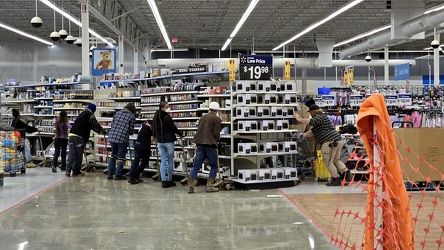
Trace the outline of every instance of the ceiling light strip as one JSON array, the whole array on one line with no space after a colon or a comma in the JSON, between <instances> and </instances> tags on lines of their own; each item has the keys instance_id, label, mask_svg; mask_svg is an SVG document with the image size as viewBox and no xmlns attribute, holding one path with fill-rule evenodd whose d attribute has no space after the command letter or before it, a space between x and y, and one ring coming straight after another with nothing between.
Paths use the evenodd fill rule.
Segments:
<instances>
[{"instance_id":1,"label":"ceiling light strip","mask_svg":"<svg viewBox=\"0 0 444 250\"><path fill-rule=\"evenodd\" d=\"M430 9L430 10L425 11L424 14L428 14L434 12L439 11L444 9L444 4L438 6L434 6L436 7Z\"/></svg>"},{"instance_id":2,"label":"ceiling light strip","mask_svg":"<svg viewBox=\"0 0 444 250\"><path fill-rule=\"evenodd\" d=\"M373 30L365 33L363 33L347 40L345 40L334 45L334 47L338 47L352 42L363 38L377 33L391 28L391 25L387 25Z\"/></svg>"},{"instance_id":3,"label":"ceiling light strip","mask_svg":"<svg viewBox=\"0 0 444 250\"><path fill-rule=\"evenodd\" d=\"M223 46L221 50L224 51L228 46L230 44L232 40L240 29L251 13L254 9L257 4L260 0L252 0L249 6L237 24L235 28Z\"/></svg>"},{"instance_id":4,"label":"ceiling light strip","mask_svg":"<svg viewBox=\"0 0 444 250\"><path fill-rule=\"evenodd\" d=\"M306 34L316 28L327 22L346 11L351 8L352 8L360 3L364 1L365 0L354 0L354 1L344 6L320 21L313 24L298 34L283 43L276 47L272 49L273 51L277 50L291 42Z\"/></svg>"},{"instance_id":5,"label":"ceiling light strip","mask_svg":"<svg viewBox=\"0 0 444 250\"><path fill-rule=\"evenodd\" d=\"M168 49L172 49L172 46L170 40L166 31L166 29L160 16L160 14L154 0L147 0L148 4L149 4L157 23L162 34Z\"/></svg>"},{"instance_id":6,"label":"ceiling light strip","mask_svg":"<svg viewBox=\"0 0 444 250\"><path fill-rule=\"evenodd\" d=\"M25 32L12 27L2 23L0 23L0 27L11 31L21 35L35 40L50 46L54 46L54 44L52 43L35 36L32 35Z\"/></svg>"},{"instance_id":7,"label":"ceiling light strip","mask_svg":"<svg viewBox=\"0 0 444 250\"><path fill-rule=\"evenodd\" d=\"M52 3L47 0L39 0L43 3L54 10L68 19L75 24L80 27L82 27L82 23L78 20L67 13L61 9L56 6L56 5ZM105 43L110 46L112 46L112 44L97 33L91 29L88 29L89 33L94 36L101 40Z\"/></svg>"}]
</instances>

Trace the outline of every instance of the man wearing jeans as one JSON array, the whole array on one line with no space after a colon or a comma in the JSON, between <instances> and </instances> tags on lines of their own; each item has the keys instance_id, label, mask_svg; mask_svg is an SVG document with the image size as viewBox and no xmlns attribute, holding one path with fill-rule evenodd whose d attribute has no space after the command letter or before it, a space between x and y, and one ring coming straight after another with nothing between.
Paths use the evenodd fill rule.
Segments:
<instances>
[{"instance_id":1,"label":"man wearing jeans","mask_svg":"<svg viewBox=\"0 0 444 250\"><path fill-rule=\"evenodd\" d=\"M188 193L194 193L194 188L196 181L197 174L203 162L208 159L211 168L207 182L206 188L206 192L217 192L220 190L213 186L217 174L218 166L218 162L217 143L220 139L221 125L221 119L216 115L219 109L219 105L216 101L209 104L209 113L201 117L199 121L198 129L192 141L197 144L196 154L196 158L188 180Z\"/></svg>"},{"instance_id":2,"label":"man wearing jeans","mask_svg":"<svg viewBox=\"0 0 444 250\"><path fill-rule=\"evenodd\" d=\"M71 170L73 176L81 176L85 174L81 172L81 167L84 150L86 142L89 140L90 132L92 130L98 133L105 134L104 130L97 121L94 115L96 108L95 104L90 103L84 111L78 115L70 131L68 141L69 152L68 157L68 162L66 170L66 177L71 177Z\"/></svg>"},{"instance_id":3,"label":"man wearing jeans","mask_svg":"<svg viewBox=\"0 0 444 250\"><path fill-rule=\"evenodd\" d=\"M135 115L135 107L134 103L128 103L125 108L115 113L111 125L111 129L108 134L108 140L111 144L112 156L108 164L108 179L113 179L113 174L115 180L125 180L126 178L122 173L123 168L126 158L127 149L129 142L129 136L133 134L134 130L135 120L134 113ZM116 165L116 160L117 162L117 168Z\"/></svg>"}]
</instances>

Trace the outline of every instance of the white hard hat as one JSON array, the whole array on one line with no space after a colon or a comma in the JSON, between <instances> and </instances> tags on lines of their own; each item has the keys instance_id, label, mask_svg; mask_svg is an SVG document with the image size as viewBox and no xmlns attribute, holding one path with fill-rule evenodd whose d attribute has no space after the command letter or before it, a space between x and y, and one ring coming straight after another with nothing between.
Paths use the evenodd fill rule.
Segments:
<instances>
[{"instance_id":1,"label":"white hard hat","mask_svg":"<svg viewBox=\"0 0 444 250\"><path fill-rule=\"evenodd\" d=\"M219 110L220 107L218 103L216 102L211 102L209 105L209 109L214 110Z\"/></svg>"}]
</instances>

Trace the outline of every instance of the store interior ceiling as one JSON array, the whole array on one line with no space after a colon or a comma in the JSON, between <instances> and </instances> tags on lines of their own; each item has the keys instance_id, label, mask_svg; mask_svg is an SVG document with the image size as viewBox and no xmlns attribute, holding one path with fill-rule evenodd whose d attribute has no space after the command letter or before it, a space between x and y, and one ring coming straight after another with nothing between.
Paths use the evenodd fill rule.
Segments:
<instances>
[{"instance_id":1,"label":"store interior ceiling","mask_svg":"<svg viewBox=\"0 0 444 250\"><path fill-rule=\"evenodd\" d=\"M170 40L176 38L178 42L171 42L174 49L191 49L220 50L249 5L252 0L155 0ZM227 50L270 51L314 23L319 21L352 1L350 0L260 0L229 46ZM167 47L147 0L90 0L90 28L104 37L110 37L117 41L119 31L125 37L125 41L143 49L147 47L159 49L163 49ZM290 43L285 47L286 51L317 51L316 41L320 39L332 39L337 43L361 34L391 24L391 1L381 0L366 0ZM54 31L54 11L39 0L2 0L0 4L0 22L21 30L51 42L50 33ZM390 46L390 50L401 51L418 51L430 46L433 36L433 29L426 31L426 39L399 42ZM81 0L49 0L79 20L81 15ZM1 28L0 41L31 41L30 39ZM443 5L443 0L395 0L399 1L414 1L423 3L426 10ZM43 21L41 28L32 28L30 21L36 14L36 1L37 3L37 14ZM56 12L55 17L56 31L62 29L62 16ZM71 36L78 37L80 33L78 25L71 23ZM334 49L341 50L364 40L357 40ZM68 20L63 17L63 28L69 32ZM443 27L437 27L440 32ZM62 45L63 41L55 43ZM382 48L370 48L376 50Z\"/></svg>"}]
</instances>

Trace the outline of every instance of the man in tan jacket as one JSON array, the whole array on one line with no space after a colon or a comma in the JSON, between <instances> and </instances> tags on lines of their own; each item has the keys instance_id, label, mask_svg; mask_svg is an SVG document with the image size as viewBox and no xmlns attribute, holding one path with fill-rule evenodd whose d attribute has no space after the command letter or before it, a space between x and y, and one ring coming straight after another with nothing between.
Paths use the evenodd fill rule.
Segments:
<instances>
[{"instance_id":1,"label":"man in tan jacket","mask_svg":"<svg viewBox=\"0 0 444 250\"><path fill-rule=\"evenodd\" d=\"M196 152L196 158L188 180L188 193L194 193L194 187L196 180L197 174L203 162L208 159L211 168L207 182L206 188L206 192L217 192L220 190L213 186L215 178L217 174L218 164L217 144L220 138L221 126L221 119L216 115L219 110L219 104L216 102L211 102L209 106L209 113L201 117L199 121L198 129L192 141L197 145Z\"/></svg>"}]
</instances>

